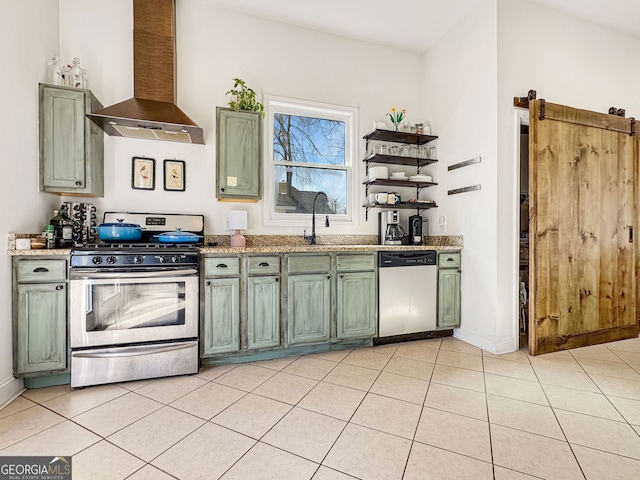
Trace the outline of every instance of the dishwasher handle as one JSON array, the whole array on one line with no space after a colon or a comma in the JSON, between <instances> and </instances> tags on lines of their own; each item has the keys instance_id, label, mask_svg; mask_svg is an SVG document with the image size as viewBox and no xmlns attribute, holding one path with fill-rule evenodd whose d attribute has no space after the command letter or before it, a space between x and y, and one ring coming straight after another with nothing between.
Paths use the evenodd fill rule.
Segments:
<instances>
[{"instance_id":1,"label":"dishwasher handle","mask_svg":"<svg viewBox=\"0 0 640 480\"><path fill-rule=\"evenodd\" d=\"M420 266L433 266L437 265L437 254L435 250L427 250L425 251L401 252L379 252L378 263L379 268L391 267Z\"/></svg>"}]
</instances>

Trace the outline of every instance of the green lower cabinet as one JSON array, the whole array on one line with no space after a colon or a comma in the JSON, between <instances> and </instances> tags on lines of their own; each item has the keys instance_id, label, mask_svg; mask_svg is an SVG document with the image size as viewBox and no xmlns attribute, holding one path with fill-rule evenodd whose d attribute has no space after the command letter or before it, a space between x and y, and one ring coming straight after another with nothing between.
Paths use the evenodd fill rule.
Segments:
<instances>
[{"instance_id":1,"label":"green lower cabinet","mask_svg":"<svg viewBox=\"0 0 640 480\"><path fill-rule=\"evenodd\" d=\"M452 328L460 326L460 316L461 294L460 290L461 274L459 268L444 268L438 270L438 328Z\"/></svg>"},{"instance_id":2,"label":"green lower cabinet","mask_svg":"<svg viewBox=\"0 0 640 480\"><path fill-rule=\"evenodd\" d=\"M288 298L287 312L288 318L288 341L289 345L317 343L328 341L330 337L331 304L330 306L331 288L330 274L314 274L312 275L297 275L289 276L287 288Z\"/></svg>"},{"instance_id":3,"label":"green lower cabinet","mask_svg":"<svg viewBox=\"0 0 640 480\"><path fill-rule=\"evenodd\" d=\"M247 349L275 348L280 346L280 284L278 276L267 276L265 277L249 277L247 288Z\"/></svg>"},{"instance_id":4,"label":"green lower cabinet","mask_svg":"<svg viewBox=\"0 0 640 480\"><path fill-rule=\"evenodd\" d=\"M15 360L14 370L17 377L24 374L43 373L65 369L67 365L66 330L66 281L57 283L27 284L18 284L17 291L15 335Z\"/></svg>"},{"instance_id":5,"label":"green lower cabinet","mask_svg":"<svg viewBox=\"0 0 640 480\"><path fill-rule=\"evenodd\" d=\"M337 284L337 337L341 339L368 337L375 335L376 317L376 272L338 273Z\"/></svg>"},{"instance_id":6,"label":"green lower cabinet","mask_svg":"<svg viewBox=\"0 0 640 480\"><path fill-rule=\"evenodd\" d=\"M240 280L237 276L232 278L209 278L204 281L204 327L203 352L204 356L221 353L237 352L240 348L239 319Z\"/></svg>"}]
</instances>

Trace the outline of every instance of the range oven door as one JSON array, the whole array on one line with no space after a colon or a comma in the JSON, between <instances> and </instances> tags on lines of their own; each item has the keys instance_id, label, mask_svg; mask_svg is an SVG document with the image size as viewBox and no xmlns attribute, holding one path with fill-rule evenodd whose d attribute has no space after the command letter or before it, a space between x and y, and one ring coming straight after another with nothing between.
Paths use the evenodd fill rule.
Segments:
<instances>
[{"instance_id":1,"label":"range oven door","mask_svg":"<svg viewBox=\"0 0 640 480\"><path fill-rule=\"evenodd\" d=\"M111 272L105 272L95 269L73 269L70 273L70 341L72 349L102 346L110 346L169 341L198 337L199 280L198 271L194 269Z\"/></svg>"}]
</instances>

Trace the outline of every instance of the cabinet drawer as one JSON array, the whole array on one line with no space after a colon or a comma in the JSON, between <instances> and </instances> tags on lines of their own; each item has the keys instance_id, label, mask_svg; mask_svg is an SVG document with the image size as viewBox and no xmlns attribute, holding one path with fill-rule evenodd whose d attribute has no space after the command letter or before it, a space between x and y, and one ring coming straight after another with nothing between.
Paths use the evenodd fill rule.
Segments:
<instances>
[{"instance_id":1,"label":"cabinet drawer","mask_svg":"<svg viewBox=\"0 0 640 480\"><path fill-rule=\"evenodd\" d=\"M461 256L460 252L443 252L438 255L438 266L442 268L443 267L460 267L461 261Z\"/></svg>"},{"instance_id":2,"label":"cabinet drawer","mask_svg":"<svg viewBox=\"0 0 640 480\"><path fill-rule=\"evenodd\" d=\"M22 260L18 262L17 269L17 277L19 282L35 282L58 281L62 281L66 280L67 263L66 260L50 260Z\"/></svg>"},{"instance_id":3,"label":"cabinet drawer","mask_svg":"<svg viewBox=\"0 0 640 480\"><path fill-rule=\"evenodd\" d=\"M289 274L304 273L321 273L330 271L330 257L327 255L318 255L310 254L308 255L289 256L287 260L287 271Z\"/></svg>"},{"instance_id":4,"label":"cabinet drawer","mask_svg":"<svg viewBox=\"0 0 640 480\"><path fill-rule=\"evenodd\" d=\"M238 275L240 270L240 257L205 257L204 271L205 277L216 276L225 276Z\"/></svg>"},{"instance_id":5,"label":"cabinet drawer","mask_svg":"<svg viewBox=\"0 0 640 480\"><path fill-rule=\"evenodd\" d=\"M337 255L337 269L339 272L354 271L371 271L375 270L375 255L369 254L351 254L347 255Z\"/></svg>"},{"instance_id":6,"label":"cabinet drawer","mask_svg":"<svg viewBox=\"0 0 640 480\"><path fill-rule=\"evenodd\" d=\"M248 271L249 275L274 274L278 274L280 270L280 258L277 256L250 256L248 259Z\"/></svg>"}]
</instances>

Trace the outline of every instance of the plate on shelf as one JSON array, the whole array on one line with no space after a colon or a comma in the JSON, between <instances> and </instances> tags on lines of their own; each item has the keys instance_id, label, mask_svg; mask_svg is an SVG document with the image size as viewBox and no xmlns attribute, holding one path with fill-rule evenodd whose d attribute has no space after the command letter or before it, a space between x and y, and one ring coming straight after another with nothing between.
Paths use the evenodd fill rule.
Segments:
<instances>
[{"instance_id":1,"label":"plate on shelf","mask_svg":"<svg viewBox=\"0 0 640 480\"><path fill-rule=\"evenodd\" d=\"M416 182L432 182L433 178L429 175L413 175L408 178L409 181Z\"/></svg>"},{"instance_id":2,"label":"plate on shelf","mask_svg":"<svg viewBox=\"0 0 640 480\"><path fill-rule=\"evenodd\" d=\"M416 200L414 201L404 202L409 205L414 204L435 204L435 201L433 200Z\"/></svg>"}]
</instances>

